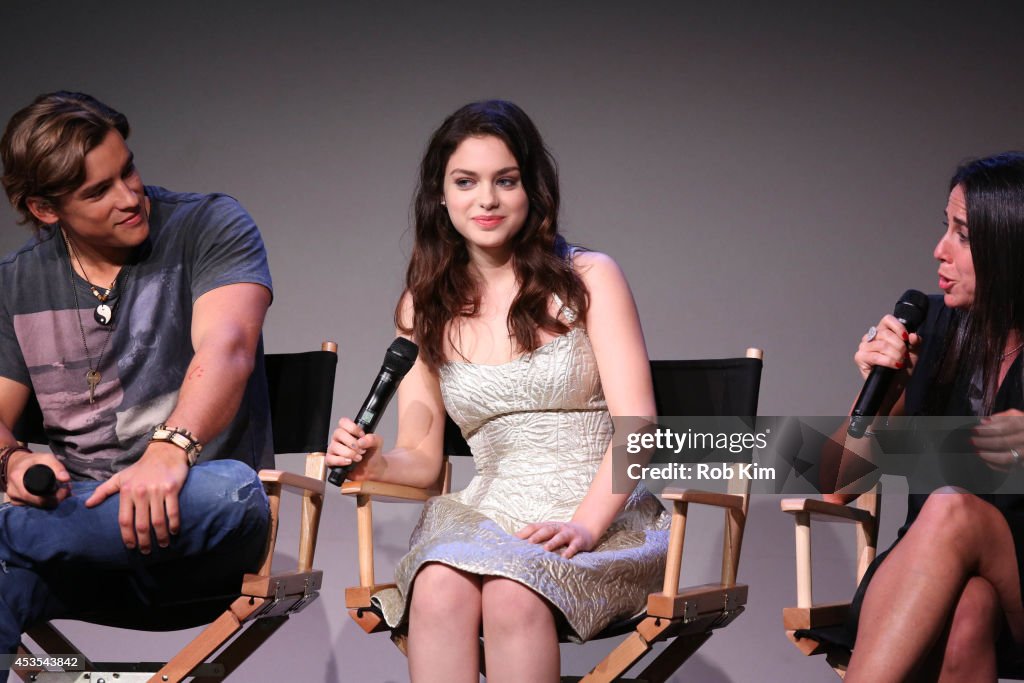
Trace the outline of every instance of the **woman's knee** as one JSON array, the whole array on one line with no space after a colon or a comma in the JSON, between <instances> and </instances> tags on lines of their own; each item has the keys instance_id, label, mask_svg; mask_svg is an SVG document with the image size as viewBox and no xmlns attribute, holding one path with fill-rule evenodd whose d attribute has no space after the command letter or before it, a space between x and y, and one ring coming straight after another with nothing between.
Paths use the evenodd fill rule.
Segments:
<instances>
[{"instance_id":1,"label":"woman's knee","mask_svg":"<svg viewBox=\"0 0 1024 683\"><path fill-rule=\"evenodd\" d=\"M986 527L983 520L996 511L989 503L974 495L955 488L945 487L934 492L928 497L915 523L922 529L927 529L928 535L951 535L962 539L985 531Z\"/></svg>"},{"instance_id":2,"label":"woman's knee","mask_svg":"<svg viewBox=\"0 0 1024 683\"><path fill-rule=\"evenodd\" d=\"M959 597L950 624L950 629L943 658L943 668L949 672L969 670L985 657L991 657L996 639L1000 615L1000 610L997 592L991 583L983 578L975 576L969 579Z\"/></svg>"},{"instance_id":3,"label":"woman's knee","mask_svg":"<svg viewBox=\"0 0 1024 683\"><path fill-rule=\"evenodd\" d=\"M474 618L479 622L480 608L480 590L477 577L440 563L428 563L417 574L413 582L410 606L410 619L455 618Z\"/></svg>"},{"instance_id":4,"label":"woman's knee","mask_svg":"<svg viewBox=\"0 0 1024 683\"><path fill-rule=\"evenodd\" d=\"M535 628L541 621L553 619L551 608L545 599L531 589L513 580L501 578L485 579L482 593L485 628L493 630L497 628L506 631Z\"/></svg>"}]
</instances>

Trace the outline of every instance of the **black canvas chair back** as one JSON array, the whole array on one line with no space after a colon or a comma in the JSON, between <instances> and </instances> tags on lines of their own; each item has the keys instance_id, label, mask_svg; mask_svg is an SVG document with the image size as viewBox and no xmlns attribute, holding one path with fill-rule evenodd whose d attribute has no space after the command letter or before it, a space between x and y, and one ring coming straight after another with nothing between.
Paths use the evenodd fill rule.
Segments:
<instances>
[{"instance_id":1,"label":"black canvas chair back","mask_svg":"<svg viewBox=\"0 0 1024 683\"><path fill-rule=\"evenodd\" d=\"M44 428L42 413L38 402L33 391L20 417L12 431L15 438L24 443L44 445L48 443Z\"/></svg>"},{"instance_id":2,"label":"black canvas chair back","mask_svg":"<svg viewBox=\"0 0 1024 683\"><path fill-rule=\"evenodd\" d=\"M731 358L727 359L693 360L654 360L651 365L656 404L659 416L737 416L751 419L756 415L762 366L761 358Z\"/></svg>"},{"instance_id":3,"label":"black canvas chair back","mask_svg":"<svg viewBox=\"0 0 1024 683\"><path fill-rule=\"evenodd\" d=\"M269 392L271 420L275 454L325 451L331 424L331 409L337 362L337 352L320 350L307 352L274 354L265 354L264 363ZM47 443L40 406L33 392L13 431L19 441L43 445Z\"/></svg>"},{"instance_id":4,"label":"black canvas chair back","mask_svg":"<svg viewBox=\"0 0 1024 683\"><path fill-rule=\"evenodd\" d=\"M325 452L331 428L331 410L337 362L337 352L320 350L300 353L280 354L267 354L264 359L270 399L270 406L275 454L292 453Z\"/></svg>"}]
</instances>

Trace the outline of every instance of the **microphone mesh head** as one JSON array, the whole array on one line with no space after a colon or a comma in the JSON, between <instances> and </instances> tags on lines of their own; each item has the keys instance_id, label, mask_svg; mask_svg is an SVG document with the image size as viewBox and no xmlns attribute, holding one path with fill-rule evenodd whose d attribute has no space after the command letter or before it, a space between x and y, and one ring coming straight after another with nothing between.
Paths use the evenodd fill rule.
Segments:
<instances>
[{"instance_id":1,"label":"microphone mesh head","mask_svg":"<svg viewBox=\"0 0 1024 683\"><path fill-rule=\"evenodd\" d=\"M394 373L400 377L404 376L412 367L418 355L418 346L413 342L403 337L397 337L392 343L387 350L383 364L390 372Z\"/></svg>"},{"instance_id":2,"label":"microphone mesh head","mask_svg":"<svg viewBox=\"0 0 1024 683\"><path fill-rule=\"evenodd\" d=\"M924 321L927 316L929 305L928 297L920 291L911 289L906 291L900 298L894 309L894 317L902 321L908 332L915 332Z\"/></svg>"}]
</instances>

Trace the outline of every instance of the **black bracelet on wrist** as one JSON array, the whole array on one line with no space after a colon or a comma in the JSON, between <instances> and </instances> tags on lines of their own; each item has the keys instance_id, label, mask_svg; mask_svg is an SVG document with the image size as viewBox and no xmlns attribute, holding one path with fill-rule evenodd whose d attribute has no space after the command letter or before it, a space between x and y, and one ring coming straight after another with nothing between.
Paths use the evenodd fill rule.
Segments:
<instances>
[{"instance_id":1,"label":"black bracelet on wrist","mask_svg":"<svg viewBox=\"0 0 1024 683\"><path fill-rule=\"evenodd\" d=\"M17 452L25 452L32 453L29 449L19 444L0 447L0 492L6 492L8 483L8 464L11 456Z\"/></svg>"}]
</instances>

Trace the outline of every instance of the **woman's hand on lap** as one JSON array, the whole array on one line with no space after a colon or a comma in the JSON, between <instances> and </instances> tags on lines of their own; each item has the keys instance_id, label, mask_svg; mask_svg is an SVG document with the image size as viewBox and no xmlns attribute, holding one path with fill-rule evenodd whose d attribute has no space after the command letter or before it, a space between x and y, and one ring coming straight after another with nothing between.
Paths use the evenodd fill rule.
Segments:
<instances>
[{"instance_id":1,"label":"woman's hand on lap","mask_svg":"<svg viewBox=\"0 0 1024 683\"><path fill-rule=\"evenodd\" d=\"M573 557L576 553L589 551L594 547L595 541L591 532L582 525L574 522L541 522L528 525L515 534L518 538L523 539L535 544L542 544L547 551L555 552L562 548L560 555L567 559Z\"/></svg>"}]
</instances>

